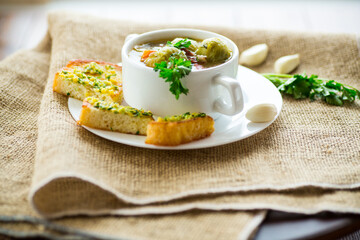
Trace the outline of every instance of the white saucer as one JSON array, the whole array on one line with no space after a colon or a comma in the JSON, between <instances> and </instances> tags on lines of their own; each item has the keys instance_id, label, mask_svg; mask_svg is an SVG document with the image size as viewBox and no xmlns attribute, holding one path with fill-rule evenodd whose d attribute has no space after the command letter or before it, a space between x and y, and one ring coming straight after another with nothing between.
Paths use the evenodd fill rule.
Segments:
<instances>
[{"instance_id":1,"label":"white saucer","mask_svg":"<svg viewBox=\"0 0 360 240\"><path fill-rule=\"evenodd\" d=\"M190 149L196 149L212 147L226 144L241 140L257 133L268 127L279 116L282 106L282 97L277 89L269 80L257 73L249 69L239 65L238 75L237 77L241 84L244 96L244 110L240 113L234 116L230 116L220 115L215 121L215 131L210 137L200 140L178 146L168 147L145 144L145 136L140 136L95 129L84 126L83 127L94 134L109 140L120 143L138 147L154 149L179 150ZM271 103L276 106L278 113L273 121L265 123L252 123L244 117L247 110L253 106L260 103ZM82 103L83 102L69 97L68 103L68 107L71 114L77 122L79 119Z\"/></svg>"}]
</instances>

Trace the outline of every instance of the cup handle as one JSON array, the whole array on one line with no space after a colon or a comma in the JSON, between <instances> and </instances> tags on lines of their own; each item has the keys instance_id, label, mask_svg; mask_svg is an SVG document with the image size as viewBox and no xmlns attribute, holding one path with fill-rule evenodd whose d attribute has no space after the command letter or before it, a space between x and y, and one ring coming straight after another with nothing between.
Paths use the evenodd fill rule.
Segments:
<instances>
[{"instance_id":1,"label":"cup handle","mask_svg":"<svg viewBox=\"0 0 360 240\"><path fill-rule=\"evenodd\" d=\"M139 35L140 34L130 34L126 36L125 41L126 42L130 40Z\"/></svg>"},{"instance_id":2,"label":"cup handle","mask_svg":"<svg viewBox=\"0 0 360 240\"><path fill-rule=\"evenodd\" d=\"M224 97L218 97L214 102L213 106L213 110L216 112L222 113L222 114L231 116L241 112L243 110L244 104L243 100L243 96L240 84L236 79L226 76L222 75L218 75L213 78L213 84L217 85L221 85L225 87L228 91L230 95L231 103L232 104L227 104L223 98Z\"/></svg>"}]
</instances>

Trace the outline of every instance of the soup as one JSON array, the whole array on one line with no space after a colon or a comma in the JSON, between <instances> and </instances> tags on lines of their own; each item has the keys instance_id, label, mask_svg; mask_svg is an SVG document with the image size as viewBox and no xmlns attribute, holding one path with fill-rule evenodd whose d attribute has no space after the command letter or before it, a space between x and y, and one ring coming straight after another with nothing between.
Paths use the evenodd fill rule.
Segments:
<instances>
[{"instance_id":1,"label":"soup","mask_svg":"<svg viewBox=\"0 0 360 240\"><path fill-rule=\"evenodd\" d=\"M185 61L190 61L193 68L191 69L196 70L213 67L222 64L231 58L232 52L226 44L219 38L209 38L202 41L188 38L176 38L171 41L162 41L146 43L134 46L134 48L129 52L129 57L136 61L144 63L146 66L154 68L157 64L161 64L163 62L167 63L172 59L182 59Z\"/></svg>"},{"instance_id":2,"label":"soup","mask_svg":"<svg viewBox=\"0 0 360 240\"><path fill-rule=\"evenodd\" d=\"M129 57L135 61L142 63L146 66L152 68L155 72L159 72L159 77L162 78L169 83L169 91L174 95L176 99L179 99L181 93L186 95L190 91L181 80L183 78L190 74L191 71L209 68L222 64L231 58L232 53L228 46L219 38L209 38L202 41L186 38L176 38L171 41L163 41L146 43L134 46L134 48L129 52Z\"/></svg>"}]
</instances>

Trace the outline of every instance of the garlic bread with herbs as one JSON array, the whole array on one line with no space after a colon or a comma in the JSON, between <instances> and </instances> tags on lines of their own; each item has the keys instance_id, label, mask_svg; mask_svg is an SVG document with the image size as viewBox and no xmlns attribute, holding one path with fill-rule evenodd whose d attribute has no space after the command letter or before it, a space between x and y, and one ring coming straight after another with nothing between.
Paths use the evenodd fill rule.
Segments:
<instances>
[{"instance_id":1,"label":"garlic bread with herbs","mask_svg":"<svg viewBox=\"0 0 360 240\"><path fill-rule=\"evenodd\" d=\"M187 143L207 137L211 135L214 131L214 120L209 116L204 113L191 113L187 112L186 114L162 118L160 117L155 121L150 122L147 128L147 137L144 143L165 146L174 146L182 144Z\"/></svg>"},{"instance_id":2,"label":"garlic bread with herbs","mask_svg":"<svg viewBox=\"0 0 360 240\"><path fill-rule=\"evenodd\" d=\"M57 72L54 79L53 88L55 92L81 100L81 101L90 96L96 97L100 99L114 102L121 103L123 99L122 82L122 67L115 64L92 60L75 60L69 62L66 67Z\"/></svg>"},{"instance_id":3,"label":"garlic bread with herbs","mask_svg":"<svg viewBox=\"0 0 360 240\"><path fill-rule=\"evenodd\" d=\"M94 97L88 97L84 99L79 119L78 124L94 128L113 131L124 133L134 134L141 135L146 135L147 131L147 126L150 122L154 121L153 114L149 111L140 110L129 106L122 106L118 103L105 101Z\"/></svg>"}]
</instances>

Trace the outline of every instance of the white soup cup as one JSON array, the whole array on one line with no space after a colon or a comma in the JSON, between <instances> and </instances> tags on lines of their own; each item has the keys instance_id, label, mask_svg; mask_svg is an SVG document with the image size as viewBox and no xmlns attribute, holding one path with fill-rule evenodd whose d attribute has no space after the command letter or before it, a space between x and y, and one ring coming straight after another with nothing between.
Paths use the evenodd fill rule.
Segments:
<instances>
[{"instance_id":1,"label":"white soup cup","mask_svg":"<svg viewBox=\"0 0 360 240\"><path fill-rule=\"evenodd\" d=\"M192 29L164 29L140 34L132 34L128 36L122 49L123 85L124 98L127 104L133 107L151 111L154 115L163 116L178 115L188 112L203 112L216 117L219 113L231 116L240 113L243 109L244 104L242 90L239 82L236 78L237 75L239 51L235 43L229 39L221 35L207 31ZM172 40L178 37L187 37L192 39L201 40L208 38L215 37L222 39L227 45L232 52L231 58L224 63L216 66L199 70L193 68L190 74L181 79L182 84L190 90L187 95L181 94L177 101L175 97L169 90L170 84L163 79L159 77L159 72L155 72L153 68L147 67L143 62L137 61L129 57L129 52L133 49L135 45L162 40Z\"/></svg>"}]
</instances>

